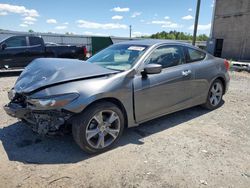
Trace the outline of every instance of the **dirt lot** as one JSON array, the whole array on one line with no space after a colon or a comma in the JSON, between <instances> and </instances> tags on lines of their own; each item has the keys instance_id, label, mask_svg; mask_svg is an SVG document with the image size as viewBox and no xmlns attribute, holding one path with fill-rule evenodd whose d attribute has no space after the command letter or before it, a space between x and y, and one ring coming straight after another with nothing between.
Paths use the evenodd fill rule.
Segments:
<instances>
[{"instance_id":1,"label":"dirt lot","mask_svg":"<svg viewBox=\"0 0 250 188\"><path fill-rule=\"evenodd\" d=\"M221 108L211 112L198 107L178 112L147 123L139 127L127 130L116 148L112 150L97 156L90 156L81 151L75 144L70 135L59 137L40 137L14 119L7 116L2 109L0 113L0 187L117 187L233 187L250 187L250 73L231 73L231 83L229 91L224 97L225 103ZM16 77L1 77L0 82L0 106L8 102L6 92L14 83Z\"/></svg>"}]
</instances>

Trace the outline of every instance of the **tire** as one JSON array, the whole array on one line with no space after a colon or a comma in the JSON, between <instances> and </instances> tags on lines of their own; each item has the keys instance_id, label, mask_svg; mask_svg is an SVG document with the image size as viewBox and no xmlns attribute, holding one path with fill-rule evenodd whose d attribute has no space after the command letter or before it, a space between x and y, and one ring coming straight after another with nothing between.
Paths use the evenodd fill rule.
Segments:
<instances>
[{"instance_id":1,"label":"tire","mask_svg":"<svg viewBox=\"0 0 250 188\"><path fill-rule=\"evenodd\" d=\"M219 107L220 106L221 106L223 99L222 101L224 91L224 87L222 83L219 79L216 79L211 85L209 90L206 103L202 105L205 109L206 108L210 110L213 110Z\"/></svg>"},{"instance_id":2,"label":"tire","mask_svg":"<svg viewBox=\"0 0 250 188\"><path fill-rule=\"evenodd\" d=\"M75 142L79 145L81 149L88 153L95 154L103 152L108 150L115 145L121 136L123 132L124 126L124 116L121 110L114 104L110 102L99 102L101 103L96 103L92 105L85 110L74 118L72 122L72 132Z\"/></svg>"}]
</instances>

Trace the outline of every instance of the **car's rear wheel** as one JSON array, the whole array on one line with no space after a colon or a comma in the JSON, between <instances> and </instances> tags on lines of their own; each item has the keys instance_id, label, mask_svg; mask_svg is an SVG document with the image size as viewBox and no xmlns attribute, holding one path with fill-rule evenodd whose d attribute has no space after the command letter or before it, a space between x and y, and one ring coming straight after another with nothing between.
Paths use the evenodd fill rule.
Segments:
<instances>
[{"instance_id":1,"label":"car's rear wheel","mask_svg":"<svg viewBox=\"0 0 250 188\"><path fill-rule=\"evenodd\" d=\"M203 106L208 109L211 110L218 108L222 103L222 100L224 89L222 82L218 79L216 79L212 84L209 90L209 91L206 103Z\"/></svg>"},{"instance_id":2,"label":"car's rear wheel","mask_svg":"<svg viewBox=\"0 0 250 188\"><path fill-rule=\"evenodd\" d=\"M115 144L122 134L124 127L124 117L122 112L115 104L108 102L103 102L99 103L95 103L75 118L72 125L72 131L74 139L79 146L85 151L89 153L99 153L107 150L111 148Z\"/></svg>"}]
</instances>

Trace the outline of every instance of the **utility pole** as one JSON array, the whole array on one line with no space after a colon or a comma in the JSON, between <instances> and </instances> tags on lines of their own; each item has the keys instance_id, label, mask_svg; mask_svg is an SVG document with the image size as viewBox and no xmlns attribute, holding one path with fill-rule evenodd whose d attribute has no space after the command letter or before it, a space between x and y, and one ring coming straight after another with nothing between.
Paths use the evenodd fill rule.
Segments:
<instances>
[{"instance_id":1,"label":"utility pole","mask_svg":"<svg viewBox=\"0 0 250 188\"><path fill-rule=\"evenodd\" d=\"M213 31L214 26L215 14L216 3L218 3L216 1L218 0L214 0L213 14L212 15L211 28L209 38L212 39L213 37Z\"/></svg>"},{"instance_id":2,"label":"utility pole","mask_svg":"<svg viewBox=\"0 0 250 188\"><path fill-rule=\"evenodd\" d=\"M198 23L199 18L200 6L201 0L197 0L196 14L195 19L194 30L193 34L193 38L192 45L194 45L195 47L197 33Z\"/></svg>"},{"instance_id":3,"label":"utility pole","mask_svg":"<svg viewBox=\"0 0 250 188\"><path fill-rule=\"evenodd\" d=\"M132 25L130 25L129 28L129 36L131 40L132 37Z\"/></svg>"}]
</instances>

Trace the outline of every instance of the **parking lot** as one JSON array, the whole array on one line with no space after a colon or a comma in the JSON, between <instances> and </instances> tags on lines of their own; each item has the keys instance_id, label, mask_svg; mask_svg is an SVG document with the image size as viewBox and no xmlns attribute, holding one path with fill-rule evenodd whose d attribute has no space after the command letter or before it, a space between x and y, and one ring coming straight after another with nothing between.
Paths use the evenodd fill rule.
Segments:
<instances>
[{"instance_id":1,"label":"parking lot","mask_svg":"<svg viewBox=\"0 0 250 188\"><path fill-rule=\"evenodd\" d=\"M250 73L242 73L232 72L229 91L224 97L224 105L215 111L208 111L200 107L196 107L172 114L144 124L139 127L126 130L121 140L113 150L99 155L88 155L80 150L70 135L51 137L42 137L35 134L23 124L6 115L2 109L0 113L0 187L52 187L56 186L75 187L238 187L250 187ZM8 102L7 92L13 85L17 77L0 77L0 105L2 106Z\"/></svg>"}]
</instances>

